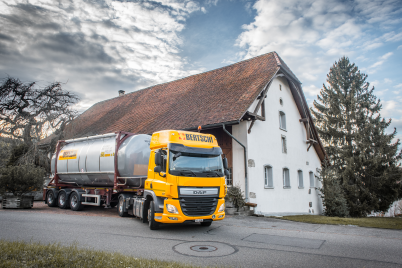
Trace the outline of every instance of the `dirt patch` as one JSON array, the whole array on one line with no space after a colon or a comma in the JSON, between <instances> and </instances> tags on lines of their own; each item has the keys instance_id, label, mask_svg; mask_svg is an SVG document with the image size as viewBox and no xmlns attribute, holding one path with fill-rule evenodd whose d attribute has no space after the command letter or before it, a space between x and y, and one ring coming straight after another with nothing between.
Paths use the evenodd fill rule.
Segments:
<instances>
[{"instance_id":1,"label":"dirt patch","mask_svg":"<svg viewBox=\"0 0 402 268\"><path fill-rule=\"evenodd\" d=\"M19 212L40 213L62 214L67 215L80 215L87 216L110 217L119 217L117 213L117 208L112 208L108 209L103 206L102 207L90 206L85 206L82 211L74 211L70 209L61 209L57 207L50 207L42 201L35 201L33 207L29 209L4 209L0 205L0 212L13 211Z\"/></svg>"}]
</instances>

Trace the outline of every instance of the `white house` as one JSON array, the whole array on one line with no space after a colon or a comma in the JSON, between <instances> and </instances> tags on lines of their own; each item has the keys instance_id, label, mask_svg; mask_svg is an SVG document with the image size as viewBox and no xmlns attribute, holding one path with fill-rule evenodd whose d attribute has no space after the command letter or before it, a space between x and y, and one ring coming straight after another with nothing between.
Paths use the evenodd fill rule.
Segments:
<instances>
[{"instance_id":1,"label":"white house","mask_svg":"<svg viewBox=\"0 0 402 268\"><path fill-rule=\"evenodd\" d=\"M97 103L82 114L65 128L65 139L122 131L150 134L158 130L171 129L197 131L201 125L202 132L214 134L228 159L231 175L227 180L227 184L241 185L248 202L257 203L256 211L261 214L272 215L298 214L307 213L318 214L322 212L322 205L316 188L320 186L315 177L323 159L327 156L315 128L299 81L275 51L221 68L126 94L121 94L117 97Z\"/></svg>"}]
</instances>

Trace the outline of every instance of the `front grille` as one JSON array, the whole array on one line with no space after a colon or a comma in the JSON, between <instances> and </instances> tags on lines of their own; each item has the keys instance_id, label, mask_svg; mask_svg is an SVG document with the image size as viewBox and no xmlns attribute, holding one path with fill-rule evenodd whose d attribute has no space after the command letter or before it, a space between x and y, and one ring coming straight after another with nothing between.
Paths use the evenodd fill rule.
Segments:
<instances>
[{"instance_id":1,"label":"front grille","mask_svg":"<svg viewBox=\"0 0 402 268\"><path fill-rule=\"evenodd\" d=\"M179 199L182 211L186 216L205 216L210 215L214 213L216 209L218 201L218 197L180 197Z\"/></svg>"}]
</instances>

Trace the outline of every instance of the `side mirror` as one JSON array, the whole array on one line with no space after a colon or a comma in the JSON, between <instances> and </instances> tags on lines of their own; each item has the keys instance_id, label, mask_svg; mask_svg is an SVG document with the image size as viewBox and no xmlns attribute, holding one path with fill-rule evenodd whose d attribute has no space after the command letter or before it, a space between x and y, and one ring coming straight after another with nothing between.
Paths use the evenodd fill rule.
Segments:
<instances>
[{"instance_id":1,"label":"side mirror","mask_svg":"<svg viewBox=\"0 0 402 268\"><path fill-rule=\"evenodd\" d=\"M154 172L159 173L162 171L162 167L161 166L157 166L155 167L154 168Z\"/></svg>"},{"instance_id":2,"label":"side mirror","mask_svg":"<svg viewBox=\"0 0 402 268\"><path fill-rule=\"evenodd\" d=\"M230 174L228 170L226 168L224 172L224 173L226 177L228 177L229 179Z\"/></svg>"},{"instance_id":3,"label":"side mirror","mask_svg":"<svg viewBox=\"0 0 402 268\"><path fill-rule=\"evenodd\" d=\"M161 158L162 159L161 153L162 152L158 151L156 152L155 153L155 165L157 166L161 166L162 164Z\"/></svg>"},{"instance_id":4,"label":"side mirror","mask_svg":"<svg viewBox=\"0 0 402 268\"><path fill-rule=\"evenodd\" d=\"M228 168L228 162L226 157L224 157L223 160L223 166L226 171Z\"/></svg>"}]
</instances>

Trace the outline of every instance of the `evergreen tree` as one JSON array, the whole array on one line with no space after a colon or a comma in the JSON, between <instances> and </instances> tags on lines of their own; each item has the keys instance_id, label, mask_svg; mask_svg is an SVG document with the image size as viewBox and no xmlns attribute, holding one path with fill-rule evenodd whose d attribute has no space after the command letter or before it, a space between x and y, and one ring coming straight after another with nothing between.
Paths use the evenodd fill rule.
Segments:
<instances>
[{"instance_id":1,"label":"evergreen tree","mask_svg":"<svg viewBox=\"0 0 402 268\"><path fill-rule=\"evenodd\" d=\"M402 179L399 171L398 162L401 158L401 154L398 150L399 141L392 143L397 130L390 134L385 133L386 128L390 125L391 120L387 121L380 116L382 105L373 93L374 87L370 88L366 75L360 72L355 64L351 63L347 57L343 57L333 65L327 77L328 87L324 84L318 96L318 101L314 101L314 108L310 110L315 118L315 123L328 155L330 164L336 171L341 188L347 201L350 216L365 216L372 211L385 211L397 197L401 186L398 182ZM324 178L323 184L327 183Z\"/></svg>"},{"instance_id":2,"label":"evergreen tree","mask_svg":"<svg viewBox=\"0 0 402 268\"><path fill-rule=\"evenodd\" d=\"M325 183L322 183L322 188L319 189L321 193L321 197L323 198L324 212L325 216L338 217L344 217L349 216L349 212L346 199L344 195L344 191L341 187L340 180L337 171L334 167L329 165L328 160L323 162L322 168L319 172L319 176L317 176L320 181L325 181Z\"/></svg>"}]
</instances>

